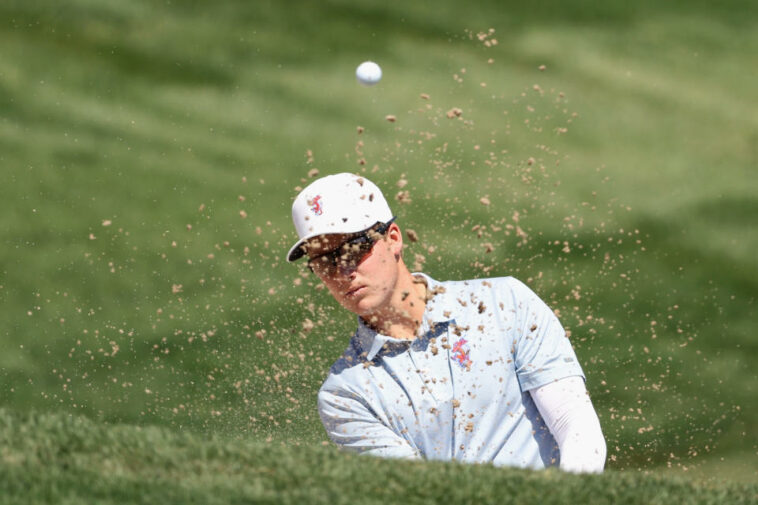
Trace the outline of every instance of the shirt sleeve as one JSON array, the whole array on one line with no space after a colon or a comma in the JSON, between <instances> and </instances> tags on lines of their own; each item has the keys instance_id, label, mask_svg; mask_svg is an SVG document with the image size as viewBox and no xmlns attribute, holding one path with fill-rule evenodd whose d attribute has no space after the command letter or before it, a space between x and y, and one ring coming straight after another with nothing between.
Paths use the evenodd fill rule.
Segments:
<instances>
[{"instance_id":1,"label":"shirt sleeve","mask_svg":"<svg viewBox=\"0 0 758 505\"><path fill-rule=\"evenodd\" d=\"M601 429L599 420L590 399L583 380L579 377L568 377L533 389L530 393L546 425L558 444L560 453L560 468L565 471L578 473L582 472L599 473L603 471L606 455L606 444Z\"/></svg>"},{"instance_id":2,"label":"shirt sleeve","mask_svg":"<svg viewBox=\"0 0 758 505\"><path fill-rule=\"evenodd\" d=\"M334 389L326 390L322 389L318 395L318 409L321 420L330 439L342 448L355 452L388 458L421 459L421 454L404 438L380 421L370 408L358 395L341 389Z\"/></svg>"},{"instance_id":3,"label":"shirt sleeve","mask_svg":"<svg viewBox=\"0 0 758 505\"><path fill-rule=\"evenodd\" d=\"M563 327L551 309L527 286L514 278L509 278L515 317L512 323L514 334L511 350L513 354L516 372L522 391L527 391L565 377L576 376L585 377Z\"/></svg>"}]
</instances>

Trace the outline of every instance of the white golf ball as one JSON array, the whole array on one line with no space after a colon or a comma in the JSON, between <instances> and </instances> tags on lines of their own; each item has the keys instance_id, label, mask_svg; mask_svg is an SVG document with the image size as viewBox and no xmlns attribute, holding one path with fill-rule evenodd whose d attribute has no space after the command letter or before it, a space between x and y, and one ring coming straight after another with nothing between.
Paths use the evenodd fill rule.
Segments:
<instances>
[{"instance_id":1,"label":"white golf ball","mask_svg":"<svg viewBox=\"0 0 758 505\"><path fill-rule=\"evenodd\" d=\"M365 61L358 66L356 70L356 76L358 81L363 85L370 86L379 82L382 76L382 71L379 65L371 61Z\"/></svg>"}]
</instances>

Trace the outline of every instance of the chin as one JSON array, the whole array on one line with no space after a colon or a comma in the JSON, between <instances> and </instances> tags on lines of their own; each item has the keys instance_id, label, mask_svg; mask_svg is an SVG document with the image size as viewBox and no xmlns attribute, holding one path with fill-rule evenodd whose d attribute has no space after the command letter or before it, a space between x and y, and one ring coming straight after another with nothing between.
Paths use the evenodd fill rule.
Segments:
<instances>
[{"instance_id":1,"label":"chin","mask_svg":"<svg viewBox=\"0 0 758 505\"><path fill-rule=\"evenodd\" d=\"M375 307L369 304L362 303L358 303L353 306L352 312L364 318L365 319L375 313Z\"/></svg>"},{"instance_id":2,"label":"chin","mask_svg":"<svg viewBox=\"0 0 758 505\"><path fill-rule=\"evenodd\" d=\"M365 319L366 319L376 312L376 304L371 301L365 298L358 300L351 300L347 303L343 305L348 310Z\"/></svg>"}]
</instances>

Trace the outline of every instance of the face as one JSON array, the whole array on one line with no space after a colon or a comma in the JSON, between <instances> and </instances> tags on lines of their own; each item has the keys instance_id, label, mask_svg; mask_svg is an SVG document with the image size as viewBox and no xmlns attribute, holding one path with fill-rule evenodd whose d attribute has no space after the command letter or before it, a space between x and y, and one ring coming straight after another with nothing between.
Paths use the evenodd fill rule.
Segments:
<instances>
[{"instance_id":1,"label":"face","mask_svg":"<svg viewBox=\"0 0 758 505\"><path fill-rule=\"evenodd\" d=\"M367 320L388 308L397 283L399 254L402 249L402 237L398 226L392 223L383 235L374 233L367 240L348 235L326 235L310 240L306 246L310 264L315 274L320 278L334 298L345 308Z\"/></svg>"}]
</instances>

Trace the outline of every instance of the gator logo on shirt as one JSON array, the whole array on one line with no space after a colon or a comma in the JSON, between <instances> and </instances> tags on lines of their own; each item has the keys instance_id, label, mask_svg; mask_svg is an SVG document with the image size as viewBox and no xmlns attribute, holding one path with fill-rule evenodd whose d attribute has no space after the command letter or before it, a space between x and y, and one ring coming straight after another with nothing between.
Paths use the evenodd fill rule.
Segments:
<instances>
[{"instance_id":1,"label":"gator logo on shirt","mask_svg":"<svg viewBox=\"0 0 758 505\"><path fill-rule=\"evenodd\" d=\"M456 342L455 342L452 348L452 358L463 368L469 370L472 363L470 356L470 351L467 347L463 347L469 342L465 338L461 338Z\"/></svg>"},{"instance_id":2,"label":"gator logo on shirt","mask_svg":"<svg viewBox=\"0 0 758 505\"><path fill-rule=\"evenodd\" d=\"M316 215L320 215L323 213L323 209L321 201L321 195L317 195L311 202L311 209Z\"/></svg>"}]
</instances>

